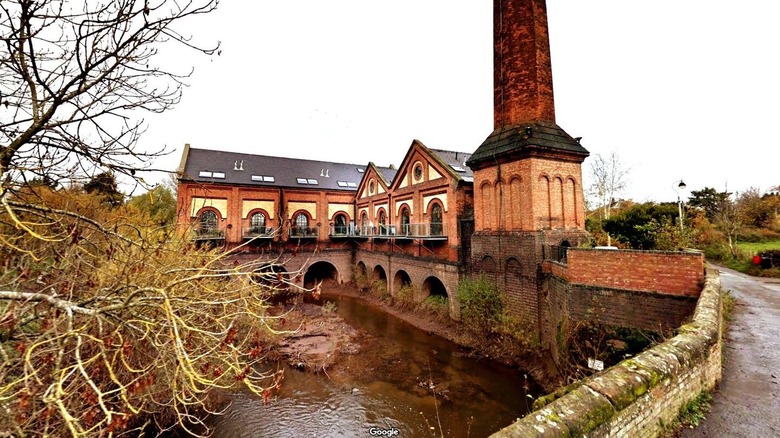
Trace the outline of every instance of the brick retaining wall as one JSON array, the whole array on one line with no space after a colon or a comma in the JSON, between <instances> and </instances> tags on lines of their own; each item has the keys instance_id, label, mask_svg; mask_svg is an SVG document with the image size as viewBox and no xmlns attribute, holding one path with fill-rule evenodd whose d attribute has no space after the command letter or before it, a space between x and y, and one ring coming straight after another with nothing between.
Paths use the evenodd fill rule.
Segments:
<instances>
[{"instance_id":1,"label":"brick retaining wall","mask_svg":"<svg viewBox=\"0 0 780 438\"><path fill-rule=\"evenodd\" d=\"M716 271L707 271L705 284L697 303L692 323L681 326L677 336L613 367L567 387L564 395L552 394L541 398L535 402L536 409L517 422L493 435L493 437L531 437L535 436L554 437L584 436L593 437L620 437L624 436L655 437L662 433L678 416L680 409L704 391L712 390L721 377L721 327L722 323L720 281Z\"/></svg>"},{"instance_id":2,"label":"brick retaining wall","mask_svg":"<svg viewBox=\"0 0 780 438\"><path fill-rule=\"evenodd\" d=\"M621 250L607 250L572 248L567 251L569 283L586 285L603 286L626 290L638 290L680 295L697 296L703 285L704 277L703 268L703 254L696 252L680 252Z\"/></svg>"}]
</instances>

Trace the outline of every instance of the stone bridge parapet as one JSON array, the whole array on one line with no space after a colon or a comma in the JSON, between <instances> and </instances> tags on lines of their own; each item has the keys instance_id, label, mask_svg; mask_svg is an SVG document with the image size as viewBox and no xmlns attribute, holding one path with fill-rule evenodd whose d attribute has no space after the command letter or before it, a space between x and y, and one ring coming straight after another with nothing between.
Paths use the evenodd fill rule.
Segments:
<instances>
[{"instance_id":1,"label":"stone bridge parapet","mask_svg":"<svg viewBox=\"0 0 780 438\"><path fill-rule=\"evenodd\" d=\"M703 392L711 390L721 378L722 322L722 309L720 283L717 271L707 269L705 284L697 303L692 322L680 327L677 336L642 353L599 373L539 399L534 404L535 410L510 426L492 435L497 438L512 437L568 437L572 436L605 437L633 436L652 437L660 435L678 416L680 409Z\"/></svg>"}]
</instances>

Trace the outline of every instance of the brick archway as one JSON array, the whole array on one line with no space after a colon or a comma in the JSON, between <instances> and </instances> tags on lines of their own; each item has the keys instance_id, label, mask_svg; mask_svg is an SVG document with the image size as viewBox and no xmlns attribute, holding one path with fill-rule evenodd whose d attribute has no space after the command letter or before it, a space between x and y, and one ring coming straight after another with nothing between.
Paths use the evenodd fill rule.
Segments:
<instances>
[{"instance_id":1,"label":"brick archway","mask_svg":"<svg viewBox=\"0 0 780 438\"><path fill-rule=\"evenodd\" d=\"M435 276L428 276L424 281L421 288L422 295L423 299L424 299L430 296L442 296L449 299L449 294L444 283L440 279Z\"/></svg>"},{"instance_id":2,"label":"brick archway","mask_svg":"<svg viewBox=\"0 0 780 438\"><path fill-rule=\"evenodd\" d=\"M412 280L410 276L406 271L402 270L397 270L393 278L393 293L397 294L400 289L405 286L412 286Z\"/></svg>"},{"instance_id":3,"label":"brick archway","mask_svg":"<svg viewBox=\"0 0 780 438\"><path fill-rule=\"evenodd\" d=\"M318 262L311 264L307 269L304 275L303 287L308 288L314 287L318 282L332 282L336 284L340 284L340 277L337 268L329 262L325 261L318 261Z\"/></svg>"}]
</instances>

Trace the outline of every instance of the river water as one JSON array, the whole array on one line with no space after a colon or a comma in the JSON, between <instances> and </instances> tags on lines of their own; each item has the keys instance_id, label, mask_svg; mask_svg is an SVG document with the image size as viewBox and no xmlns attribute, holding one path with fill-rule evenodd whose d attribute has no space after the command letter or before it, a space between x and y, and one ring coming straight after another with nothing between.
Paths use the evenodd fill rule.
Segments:
<instances>
[{"instance_id":1,"label":"river water","mask_svg":"<svg viewBox=\"0 0 780 438\"><path fill-rule=\"evenodd\" d=\"M463 349L440 337L428 334L388 314L364 304L358 299L345 296L323 296L322 300L335 301L339 315L349 324L361 330L361 353L341 357L337 366L325 373L314 374L287 369L278 396L267 404L249 394L232 395L232 404L224 416L214 418L214 436L232 438L249 437L369 437L378 430L398 430L398 437L446 436L451 437L484 437L509 424L526 413L539 390L533 382L521 372L497 363L465 357Z\"/></svg>"}]
</instances>

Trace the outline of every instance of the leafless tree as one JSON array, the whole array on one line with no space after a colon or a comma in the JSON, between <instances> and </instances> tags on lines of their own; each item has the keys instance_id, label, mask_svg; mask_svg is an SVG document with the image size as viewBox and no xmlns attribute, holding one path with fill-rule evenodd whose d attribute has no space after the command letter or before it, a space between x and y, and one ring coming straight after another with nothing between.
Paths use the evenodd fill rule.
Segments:
<instances>
[{"instance_id":1,"label":"leafless tree","mask_svg":"<svg viewBox=\"0 0 780 438\"><path fill-rule=\"evenodd\" d=\"M264 299L269 281L258 282L254 263L231 263L227 254L195 248L183 234L145 222L130 205L105 206L93 195L81 193L72 182L106 171L131 177L164 151L138 151L137 142L145 127L139 113L165 111L175 105L192 70L174 71L158 53L173 44L209 55L218 47L199 47L181 28L192 19L215 10L218 0L3 0L0 4L0 320L0 436L115 436L156 423L158 428L198 424L204 414L218 407L209 399L215 392L240 384L266 399L279 383L280 373L255 367L267 350L267 342L281 330L276 318L267 314Z\"/></svg>"},{"instance_id":2,"label":"leafless tree","mask_svg":"<svg viewBox=\"0 0 780 438\"><path fill-rule=\"evenodd\" d=\"M613 152L607 157L597 154L591 158L590 165L591 170L590 175L592 181L587 192L589 200L590 208L596 208L600 213L600 218L603 220L611 218L611 211L613 206L616 201L615 197L619 195L626 187L627 183L627 176L630 170L622 164L619 157L616 152ZM605 233L607 237L607 245L611 245L611 234Z\"/></svg>"},{"instance_id":3,"label":"leafless tree","mask_svg":"<svg viewBox=\"0 0 780 438\"><path fill-rule=\"evenodd\" d=\"M714 217L714 223L727 237L729 249L732 257L738 257L737 237L739 233L745 226L745 216L740 204L728 198L721 203L720 207ZM738 193L737 198L739 197Z\"/></svg>"},{"instance_id":4,"label":"leafless tree","mask_svg":"<svg viewBox=\"0 0 780 438\"><path fill-rule=\"evenodd\" d=\"M98 168L131 175L163 151L137 151L135 145L144 127L135 110L158 113L169 109L179 101L183 85L191 70L173 71L158 54L161 49L175 44L184 45L204 54L212 54L217 47L202 48L177 29L190 19L211 12L217 5L217 0L114 0L102 2L58 0L4 0L0 5L0 159L0 172L4 192L12 189L12 185L30 177L46 177L56 180L69 179L84 173L91 174Z\"/></svg>"},{"instance_id":5,"label":"leafless tree","mask_svg":"<svg viewBox=\"0 0 780 438\"><path fill-rule=\"evenodd\" d=\"M589 189L588 194L591 199L592 206L600 210L602 219L609 219L611 215L611 207L616 197L627 187L627 179L630 169L624 166L616 152L612 152L609 156L605 157L600 154L591 157L590 164L590 169L591 183Z\"/></svg>"}]
</instances>

